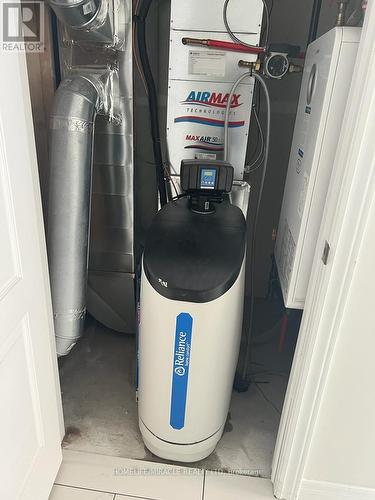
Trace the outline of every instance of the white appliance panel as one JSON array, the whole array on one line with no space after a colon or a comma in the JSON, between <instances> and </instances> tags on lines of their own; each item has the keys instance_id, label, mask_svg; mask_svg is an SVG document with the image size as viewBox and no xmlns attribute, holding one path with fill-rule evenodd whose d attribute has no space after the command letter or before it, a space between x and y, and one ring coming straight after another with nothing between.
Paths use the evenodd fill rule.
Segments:
<instances>
[{"instance_id":1,"label":"white appliance panel","mask_svg":"<svg viewBox=\"0 0 375 500\"><path fill-rule=\"evenodd\" d=\"M223 13L224 0L190 0L189 2L178 0L171 0L171 25L173 30L206 31L226 32L224 25L222 11ZM228 22L232 31L236 33L254 33L259 35L262 21L263 9L263 4L262 0L231 0L228 5Z\"/></svg>"},{"instance_id":2,"label":"white appliance panel","mask_svg":"<svg viewBox=\"0 0 375 500\"><path fill-rule=\"evenodd\" d=\"M221 82L219 83L228 82L232 83L247 70L238 66L239 60L244 59L248 61L256 61L257 57L255 54L243 54L236 52L219 50L202 46L190 46L182 44L182 38L190 37L191 33L187 31L178 31L172 30L170 34L170 53L169 76L170 80L179 80ZM209 38L224 41L232 41L227 33L201 32L196 32L193 37L204 39ZM258 42L260 36L250 35L244 35L242 39L248 43L254 44Z\"/></svg>"},{"instance_id":3,"label":"white appliance panel","mask_svg":"<svg viewBox=\"0 0 375 500\"><path fill-rule=\"evenodd\" d=\"M169 158L173 173L179 174L181 159L223 159L224 141L224 122L226 98L231 89L232 83L219 83L180 81L174 81L169 91L167 138ZM230 116L230 137L229 160L235 168L235 179L242 179L243 175L250 118L254 81L249 79L251 85L239 85Z\"/></svg>"},{"instance_id":4,"label":"white appliance panel","mask_svg":"<svg viewBox=\"0 0 375 500\"><path fill-rule=\"evenodd\" d=\"M171 21L169 67L167 137L169 161L172 173L179 175L181 159L223 159L224 122L226 98L237 78L246 71L237 65L240 60L256 61L256 55L214 49L202 46L187 46L182 44L182 37L209 38L224 41L232 41L225 28L222 15L224 0L212 0L205 2L194 0L188 3L177 0L171 0ZM229 160L235 168L235 181L243 178L254 84L254 80L250 78L239 87L231 113ZM238 34L240 39L255 46L259 44L264 2L260 0L231 0L228 6L228 19L231 29Z\"/></svg>"},{"instance_id":5,"label":"white appliance panel","mask_svg":"<svg viewBox=\"0 0 375 500\"><path fill-rule=\"evenodd\" d=\"M302 309L304 305L316 244L332 169L353 72L360 34L360 28L337 27L332 30L311 44L308 48L296 120L277 238L275 253L284 300L286 307Z\"/></svg>"}]
</instances>

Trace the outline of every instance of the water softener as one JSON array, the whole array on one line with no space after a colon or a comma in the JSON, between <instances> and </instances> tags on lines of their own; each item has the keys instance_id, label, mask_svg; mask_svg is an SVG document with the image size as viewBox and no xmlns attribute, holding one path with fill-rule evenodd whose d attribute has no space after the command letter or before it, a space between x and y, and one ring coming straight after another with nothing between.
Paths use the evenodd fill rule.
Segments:
<instances>
[{"instance_id":1,"label":"water softener","mask_svg":"<svg viewBox=\"0 0 375 500\"><path fill-rule=\"evenodd\" d=\"M246 222L241 210L229 202L229 195L233 182L233 168L229 163L218 161L185 160L181 166L181 187L185 195L165 205L157 214L147 236L144 253L141 286L139 344L139 425L146 446L153 453L162 458L184 462L198 461L212 453L222 435L227 417L241 338L244 292L244 267L246 248Z\"/></svg>"}]
</instances>

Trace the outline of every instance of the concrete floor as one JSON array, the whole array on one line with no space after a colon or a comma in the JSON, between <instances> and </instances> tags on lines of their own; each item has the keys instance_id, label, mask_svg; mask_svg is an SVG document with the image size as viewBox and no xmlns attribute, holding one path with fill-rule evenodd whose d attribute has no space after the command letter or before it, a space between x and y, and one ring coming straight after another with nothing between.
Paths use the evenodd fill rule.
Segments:
<instances>
[{"instance_id":1,"label":"concrete floor","mask_svg":"<svg viewBox=\"0 0 375 500\"><path fill-rule=\"evenodd\" d=\"M66 431L64 447L70 450L127 458L162 462L144 447L137 423L137 409L134 386L135 360L135 336L120 334L109 330L94 320L89 318L84 336L68 357L64 358L60 364L60 371ZM212 470L232 471L239 474L269 478L271 473L271 465L283 401L287 385L287 380L295 342L294 338L290 339L283 354L278 353L278 333L279 325L277 322L266 343L257 342L253 349L252 364L254 381L248 392L233 394L226 430L214 453L206 459L191 466Z\"/></svg>"}]
</instances>

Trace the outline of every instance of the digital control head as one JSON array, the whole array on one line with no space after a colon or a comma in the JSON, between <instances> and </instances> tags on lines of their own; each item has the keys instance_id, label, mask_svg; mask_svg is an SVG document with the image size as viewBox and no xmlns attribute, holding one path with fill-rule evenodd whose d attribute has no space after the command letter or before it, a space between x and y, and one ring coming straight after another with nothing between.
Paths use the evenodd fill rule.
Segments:
<instances>
[{"instance_id":1,"label":"digital control head","mask_svg":"<svg viewBox=\"0 0 375 500\"><path fill-rule=\"evenodd\" d=\"M214 160L182 160L180 177L182 190L190 196L191 202L191 207L194 211L202 213L208 213L214 211L213 203L219 203L223 200L223 196L231 191L233 184L234 170L232 165L227 162Z\"/></svg>"}]
</instances>

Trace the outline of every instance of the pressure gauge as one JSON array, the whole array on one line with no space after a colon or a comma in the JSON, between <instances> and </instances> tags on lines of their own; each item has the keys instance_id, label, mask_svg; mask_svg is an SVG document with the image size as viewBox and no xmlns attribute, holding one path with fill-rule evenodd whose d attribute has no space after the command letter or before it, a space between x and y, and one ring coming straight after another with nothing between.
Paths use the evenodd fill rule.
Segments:
<instances>
[{"instance_id":1,"label":"pressure gauge","mask_svg":"<svg viewBox=\"0 0 375 500\"><path fill-rule=\"evenodd\" d=\"M289 66L289 61L286 53L271 52L267 57L264 64L264 74L268 77L274 79L281 79L288 72Z\"/></svg>"}]
</instances>

